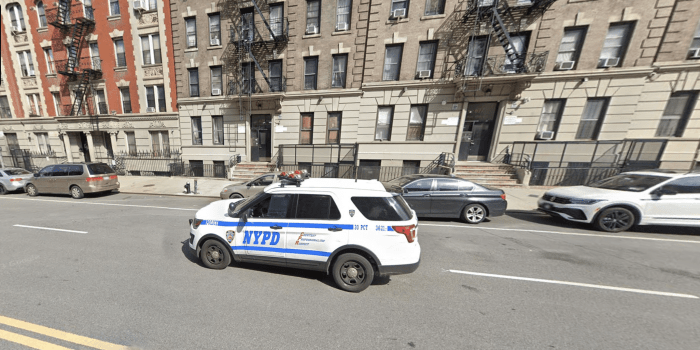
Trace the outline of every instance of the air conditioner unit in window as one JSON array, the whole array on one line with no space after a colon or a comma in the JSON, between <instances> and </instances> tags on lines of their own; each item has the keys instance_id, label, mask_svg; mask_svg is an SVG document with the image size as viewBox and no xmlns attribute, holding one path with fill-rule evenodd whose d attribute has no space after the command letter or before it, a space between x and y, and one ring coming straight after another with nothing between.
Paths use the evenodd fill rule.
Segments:
<instances>
[{"instance_id":1,"label":"air conditioner unit in window","mask_svg":"<svg viewBox=\"0 0 700 350\"><path fill-rule=\"evenodd\" d=\"M212 94L213 96L217 96L221 95L221 89L212 89Z\"/></svg>"},{"instance_id":2,"label":"air conditioner unit in window","mask_svg":"<svg viewBox=\"0 0 700 350\"><path fill-rule=\"evenodd\" d=\"M431 74L431 70L422 70L418 72L418 77L421 78L430 78Z\"/></svg>"},{"instance_id":3,"label":"air conditioner unit in window","mask_svg":"<svg viewBox=\"0 0 700 350\"><path fill-rule=\"evenodd\" d=\"M700 48L696 48L698 49L691 49L689 52L689 58L700 58Z\"/></svg>"},{"instance_id":4,"label":"air conditioner unit in window","mask_svg":"<svg viewBox=\"0 0 700 350\"><path fill-rule=\"evenodd\" d=\"M560 70L569 70L573 69L574 65L575 65L575 61L563 61L557 63L557 69Z\"/></svg>"},{"instance_id":5,"label":"air conditioner unit in window","mask_svg":"<svg viewBox=\"0 0 700 350\"><path fill-rule=\"evenodd\" d=\"M318 32L318 27L317 27L314 25L307 25L306 32L306 34L317 34Z\"/></svg>"},{"instance_id":6,"label":"air conditioner unit in window","mask_svg":"<svg viewBox=\"0 0 700 350\"><path fill-rule=\"evenodd\" d=\"M148 107L147 110L148 113L151 113L156 111L155 107Z\"/></svg>"},{"instance_id":7,"label":"air conditioner unit in window","mask_svg":"<svg viewBox=\"0 0 700 350\"><path fill-rule=\"evenodd\" d=\"M607 58L602 60L603 62L601 66L602 67L614 67L618 65L620 59L618 58Z\"/></svg>"},{"instance_id":8,"label":"air conditioner unit in window","mask_svg":"<svg viewBox=\"0 0 700 350\"><path fill-rule=\"evenodd\" d=\"M145 6L144 8L145 3L142 1L136 0L132 2L134 3L133 4L134 10L139 11L145 11Z\"/></svg>"},{"instance_id":9,"label":"air conditioner unit in window","mask_svg":"<svg viewBox=\"0 0 700 350\"><path fill-rule=\"evenodd\" d=\"M210 39L210 46L219 46L221 45L220 40L220 39L216 38L218 39Z\"/></svg>"},{"instance_id":10,"label":"air conditioner unit in window","mask_svg":"<svg viewBox=\"0 0 700 350\"><path fill-rule=\"evenodd\" d=\"M397 9L392 12L392 17L397 18L405 17L406 13L406 9Z\"/></svg>"},{"instance_id":11,"label":"air conditioner unit in window","mask_svg":"<svg viewBox=\"0 0 700 350\"><path fill-rule=\"evenodd\" d=\"M555 133L552 131L542 131L538 133L538 138L542 140L552 140L554 137Z\"/></svg>"},{"instance_id":12,"label":"air conditioner unit in window","mask_svg":"<svg viewBox=\"0 0 700 350\"><path fill-rule=\"evenodd\" d=\"M338 23L337 26L337 30L340 31L344 31L348 30L349 25L347 24L349 23Z\"/></svg>"}]
</instances>

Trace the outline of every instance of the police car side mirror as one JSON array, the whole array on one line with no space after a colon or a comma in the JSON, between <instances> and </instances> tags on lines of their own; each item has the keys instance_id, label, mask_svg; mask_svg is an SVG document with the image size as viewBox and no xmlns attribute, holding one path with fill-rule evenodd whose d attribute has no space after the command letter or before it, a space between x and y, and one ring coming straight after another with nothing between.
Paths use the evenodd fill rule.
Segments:
<instances>
[{"instance_id":1,"label":"police car side mirror","mask_svg":"<svg viewBox=\"0 0 700 350\"><path fill-rule=\"evenodd\" d=\"M250 208L246 210L244 214L244 217L247 219L253 216L253 210L254 209Z\"/></svg>"}]
</instances>

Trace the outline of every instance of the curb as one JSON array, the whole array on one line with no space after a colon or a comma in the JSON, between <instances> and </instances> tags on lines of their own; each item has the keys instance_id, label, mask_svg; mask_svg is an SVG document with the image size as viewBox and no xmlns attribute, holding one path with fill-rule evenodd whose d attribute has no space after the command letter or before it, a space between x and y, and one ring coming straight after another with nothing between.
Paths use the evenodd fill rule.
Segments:
<instances>
[{"instance_id":1,"label":"curb","mask_svg":"<svg viewBox=\"0 0 700 350\"><path fill-rule=\"evenodd\" d=\"M222 199L218 196L199 195L193 194L194 195L178 194L173 194L153 193L149 193L130 191L125 191L119 190L118 194L119 193L130 194L149 195L168 196L184 198L207 198Z\"/></svg>"}]
</instances>

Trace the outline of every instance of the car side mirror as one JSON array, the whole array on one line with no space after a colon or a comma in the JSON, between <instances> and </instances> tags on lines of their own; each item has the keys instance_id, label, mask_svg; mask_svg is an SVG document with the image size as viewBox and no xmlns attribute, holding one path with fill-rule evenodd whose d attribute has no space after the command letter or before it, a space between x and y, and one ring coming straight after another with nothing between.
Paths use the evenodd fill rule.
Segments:
<instances>
[{"instance_id":1,"label":"car side mirror","mask_svg":"<svg viewBox=\"0 0 700 350\"><path fill-rule=\"evenodd\" d=\"M253 210L254 209L250 208L246 210L244 214L244 218L247 219L253 216Z\"/></svg>"}]
</instances>

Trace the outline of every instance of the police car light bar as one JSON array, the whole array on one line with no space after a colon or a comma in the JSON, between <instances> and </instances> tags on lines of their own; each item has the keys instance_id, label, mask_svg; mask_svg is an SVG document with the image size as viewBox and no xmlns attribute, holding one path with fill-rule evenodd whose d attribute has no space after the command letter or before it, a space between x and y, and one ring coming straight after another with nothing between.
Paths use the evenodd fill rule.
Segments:
<instances>
[{"instance_id":1,"label":"police car light bar","mask_svg":"<svg viewBox=\"0 0 700 350\"><path fill-rule=\"evenodd\" d=\"M305 179L310 177L310 174L305 170L296 170L293 172L283 172L277 176L281 181L281 187L283 187L287 184L294 184L299 188L301 183Z\"/></svg>"}]
</instances>

